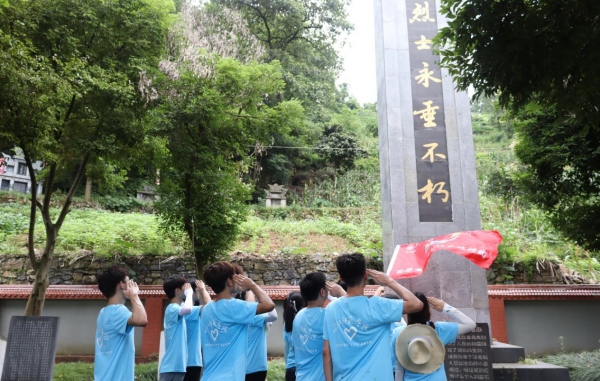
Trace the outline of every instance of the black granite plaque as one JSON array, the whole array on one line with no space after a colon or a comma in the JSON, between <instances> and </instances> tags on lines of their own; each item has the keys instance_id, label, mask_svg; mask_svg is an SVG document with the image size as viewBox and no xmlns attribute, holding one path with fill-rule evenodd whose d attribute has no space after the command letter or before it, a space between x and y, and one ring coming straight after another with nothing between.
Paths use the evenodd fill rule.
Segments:
<instances>
[{"instance_id":1,"label":"black granite plaque","mask_svg":"<svg viewBox=\"0 0 600 381\"><path fill-rule=\"evenodd\" d=\"M469 333L459 336L454 344L448 345L446 347L445 368L448 381L455 380L493 380L493 375L491 353L489 328L487 323L477 323L475 330Z\"/></svg>"},{"instance_id":2,"label":"black granite plaque","mask_svg":"<svg viewBox=\"0 0 600 381\"><path fill-rule=\"evenodd\" d=\"M39 317L21 316L13 316L11 318L1 381L52 381L56 350L58 327L60 318L43 316Z\"/></svg>"}]
</instances>

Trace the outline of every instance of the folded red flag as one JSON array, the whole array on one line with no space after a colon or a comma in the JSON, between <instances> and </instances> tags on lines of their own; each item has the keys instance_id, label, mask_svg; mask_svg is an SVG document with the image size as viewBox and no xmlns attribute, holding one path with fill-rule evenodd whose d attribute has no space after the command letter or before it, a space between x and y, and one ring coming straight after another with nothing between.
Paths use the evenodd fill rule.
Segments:
<instances>
[{"instance_id":1,"label":"folded red flag","mask_svg":"<svg viewBox=\"0 0 600 381\"><path fill-rule=\"evenodd\" d=\"M498 256L498 246L502 241L502 235L497 231L478 230L453 233L433 238L417 243L406 244L397 246L390 263L387 272L393 279L410 278L421 275L424 271L431 256L435 251L442 250L449 251L466 258L480 267L487 270Z\"/></svg>"}]
</instances>

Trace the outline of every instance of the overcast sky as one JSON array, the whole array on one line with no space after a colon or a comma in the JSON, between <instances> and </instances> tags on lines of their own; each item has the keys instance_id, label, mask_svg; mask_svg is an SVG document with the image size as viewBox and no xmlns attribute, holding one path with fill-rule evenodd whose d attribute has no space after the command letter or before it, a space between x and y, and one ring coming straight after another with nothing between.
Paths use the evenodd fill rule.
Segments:
<instances>
[{"instance_id":1,"label":"overcast sky","mask_svg":"<svg viewBox=\"0 0 600 381\"><path fill-rule=\"evenodd\" d=\"M349 8L349 21L353 24L355 29L348 38L346 46L339 50L344 61L344 69L338 81L340 83L348 83L349 87L349 92L361 103L375 103L377 93L376 84L375 61L374 18L373 0L354 0Z\"/></svg>"}]
</instances>

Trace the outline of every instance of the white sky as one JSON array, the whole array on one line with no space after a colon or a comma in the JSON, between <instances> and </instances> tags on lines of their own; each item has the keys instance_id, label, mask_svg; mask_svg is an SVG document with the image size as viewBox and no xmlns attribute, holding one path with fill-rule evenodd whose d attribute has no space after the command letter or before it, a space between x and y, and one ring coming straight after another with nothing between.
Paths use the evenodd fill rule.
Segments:
<instances>
[{"instance_id":1,"label":"white sky","mask_svg":"<svg viewBox=\"0 0 600 381\"><path fill-rule=\"evenodd\" d=\"M354 31L349 35L346 45L339 51L344 61L344 68L338 80L338 83L347 83L349 88L349 93L357 99L361 104L368 103L375 103L377 94L376 83L374 27L374 9L373 0L353 0L348 10L348 19L354 26Z\"/></svg>"}]
</instances>

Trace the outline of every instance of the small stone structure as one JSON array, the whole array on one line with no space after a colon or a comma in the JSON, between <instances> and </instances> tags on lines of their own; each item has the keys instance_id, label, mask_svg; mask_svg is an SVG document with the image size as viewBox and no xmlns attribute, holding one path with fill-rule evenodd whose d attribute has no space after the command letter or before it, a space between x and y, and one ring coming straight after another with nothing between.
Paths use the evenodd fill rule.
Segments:
<instances>
[{"instance_id":1,"label":"small stone structure","mask_svg":"<svg viewBox=\"0 0 600 381\"><path fill-rule=\"evenodd\" d=\"M281 185L275 184L271 184L273 185L269 185L270 190L265 192L267 193L266 200L266 207L286 207L286 196L285 194L287 190Z\"/></svg>"},{"instance_id":2,"label":"small stone structure","mask_svg":"<svg viewBox=\"0 0 600 381\"><path fill-rule=\"evenodd\" d=\"M110 258L94 256L93 252L76 256L57 256L53 259L50 270L50 284L78 285L97 284L97 275L101 270L116 262L123 263L131 269L133 277L138 283L146 285L161 285L164 279L177 273L187 277L195 277L194 262L192 256L184 257L174 257L154 256ZM293 255L276 253L261 255L234 251L230 256L231 261L240 265L258 285L297 285L306 274L316 271L324 272L328 280L337 281L339 277L334 263L338 253L327 254ZM511 266L496 262L487 272L487 284L515 283L558 284L583 284L592 282L565 268L562 264L545 260L532 268L517 263ZM0 284L27 284L33 282L35 276L27 255L2 255L0 259ZM381 259L368 257L368 268L382 269Z\"/></svg>"},{"instance_id":3,"label":"small stone structure","mask_svg":"<svg viewBox=\"0 0 600 381\"><path fill-rule=\"evenodd\" d=\"M137 199L141 201L155 201L159 198L157 194L154 186L151 186L145 185L143 190L138 190L136 196Z\"/></svg>"}]
</instances>

